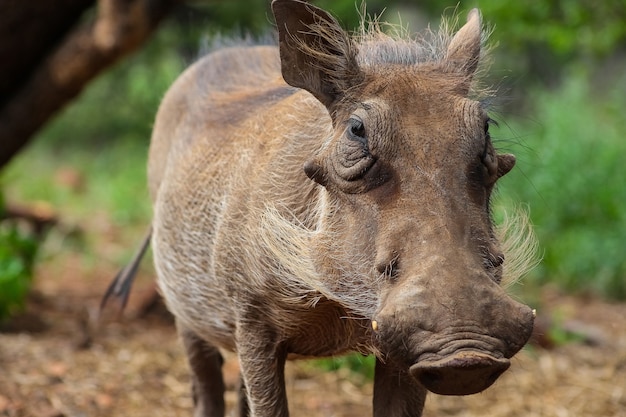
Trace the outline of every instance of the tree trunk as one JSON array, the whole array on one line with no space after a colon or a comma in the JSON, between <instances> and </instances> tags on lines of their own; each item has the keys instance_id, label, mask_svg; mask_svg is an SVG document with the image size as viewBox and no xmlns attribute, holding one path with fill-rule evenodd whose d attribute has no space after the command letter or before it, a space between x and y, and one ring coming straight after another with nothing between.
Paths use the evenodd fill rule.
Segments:
<instances>
[{"instance_id":1,"label":"tree trunk","mask_svg":"<svg viewBox=\"0 0 626 417\"><path fill-rule=\"evenodd\" d=\"M54 114L78 94L88 82L123 56L137 49L152 33L159 23L170 11L177 0L98 0L95 17L73 29L67 35L35 68L33 72L14 91L7 100L0 100L0 168L4 166ZM9 0L10 6L29 8L32 2ZM87 1L64 1L75 4L76 10L84 10L77 6L84 7ZM44 2L54 4L61 3L56 0L40 0L34 3ZM0 76L9 71L9 67L0 69ZM5 90L0 89L0 94L9 91L10 87L4 86ZM59 33L62 29L58 28L55 33ZM1 53L6 51L0 48Z\"/></svg>"}]
</instances>

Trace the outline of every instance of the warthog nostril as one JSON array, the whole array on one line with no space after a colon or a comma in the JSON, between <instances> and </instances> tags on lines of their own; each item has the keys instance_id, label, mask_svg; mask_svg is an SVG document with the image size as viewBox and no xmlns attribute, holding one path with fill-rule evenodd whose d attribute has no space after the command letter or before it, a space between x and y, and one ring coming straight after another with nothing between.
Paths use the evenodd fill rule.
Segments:
<instances>
[{"instance_id":1,"label":"warthog nostril","mask_svg":"<svg viewBox=\"0 0 626 417\"><path fill-rule=\"evenodd\" d=\"M399 259L397 252L393 252L383 261L378 261L376 265L376 269L378 273L393 281L397 280Z\"/></svg>"}]
</instances>

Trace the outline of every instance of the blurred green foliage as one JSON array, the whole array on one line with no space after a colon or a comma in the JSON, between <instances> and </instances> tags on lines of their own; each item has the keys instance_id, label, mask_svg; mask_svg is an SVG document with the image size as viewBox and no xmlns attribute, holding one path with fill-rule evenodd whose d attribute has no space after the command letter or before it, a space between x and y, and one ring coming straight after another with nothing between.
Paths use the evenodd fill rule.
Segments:
<instances>
[{"instance_id":1,"label":"blurred green foliage","mask_svg":"<svg viewBox=\"0 0 626 417\"><path fill-rule=\"evenodd\" d=\"M592 290L612 298L626 299L626 211L623 207L626 202L625 172L624 167L626 120L623 116L623 109L626 104L626 77L616 80L612 91L603 93L594 92L588 74L573 72L556 92L536 89L532 92L532 119L522 118L509 120L507 125L493 131L497 143L503 150L514 151L518 156L518 168L501 180L500 195L503 202L526 202L531 209L531 217L544 253L543 261L533 276L541 283L557 282L571 290Z\"/></svg>"},{"instance_id":2,"label":"blurred green foliage","mask_svg":"<svg viewBox=\"0 0 626 417\"><path fill-rule=\"evenodd\" d=\"M313 360L311 363L315 368L327 371L335 371L340 369L344 369L360 375L367 380L373 380L376 362L376 358L372 355L366 356L357 353L353 353L345 356L333 357Z\"/></svg>"},{"instance_id":3,"label":"blurred green foliage","mask_svg":"<svg viewBox=\"0 0 626 417\"><path fill-rule=\"evenodd\" d=\"M622 46L626 36L626 26L624 22L626 15L626 3L622 0L611 0L599 2L592 0L560 0L525 2L505 2L492 0L477 2L486 18L495 23L498 38L507 41L506 47L518 51L527 51L539 44L545 44L549 50L561 58L580 58L588 56L600 57L612 53L616 47Z\"/></svg>"},{"instance_id":4,"label":"blurred green foliage","mask_svg":"<svg viewBox=\"0 0 626 417\"><path fill-rule=\"evenodd\" d=\"M523 84L527 85L531 82L539 82L550 85L558 84L573 66L582 66L591 67L612 56L626 53L626 3L622 0L610 0L599 2L592 0L546 0L531 2L506 2L495 0L461 1L462 5L473 4L481 8L485 21L495 29L494 39L500 44L496 52L506 66L525 77Z\"/></svg>"},{"instance_id":5,"label":"blurred green foliage","mask_svg":"<svg viewBox=\"0 0 626 417\"><path fill-rule=\"evenodd\" d=\"M20 228L19 224L11 219L3 219L4 205L4 198L0 190L0 228L0 323L23 308L26 296L31 285L35 258L39 247L39 243L33 234Z\"/></svg>"},{"instance_id":6,"label":"blurred green foliage","mask_svg":"<svg viewBox=\"0 0 626 417\"><path fill-rule=\"evenodd\" d=\"M567 327L565 321L565 314L557 309L557 310L552 313L551 317L551 321L547 331L547 338L557 346L565 345L571 343L583 343L587 338L585 334Z\"/></svg>"}]
</instances>

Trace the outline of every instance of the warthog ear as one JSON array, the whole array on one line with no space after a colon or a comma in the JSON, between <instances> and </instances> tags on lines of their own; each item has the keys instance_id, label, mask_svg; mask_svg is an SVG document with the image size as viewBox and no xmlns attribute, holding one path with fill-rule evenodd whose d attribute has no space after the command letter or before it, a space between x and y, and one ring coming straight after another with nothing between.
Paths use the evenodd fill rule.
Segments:
<instances>
[{"instance_id":1,"label":"warthog ear","mask_svg":"<svg viewBox=\"0 0 626 417\"><path fill-rule=\"evenodd\" d=\"M292 86L305 89L312 94L330 110L348 88L360 80L360 73L356 60L356 50L348 35L331 15L325 11L303 1L293 0L273 0L272 7L278 30L282 74L285 81Z\"/></svg>"},{"instance_id":2,"label":"warthog ear","mask_svg":"<svg viewBox=\"0 0 626 417\"><path fill-rule=\"evenodd\" d=\"M511 154L500 154L497 156L498 162L497 177L499 178L511 171L515 164L516 160L515 156Z\"/></svg>"},{"instance_id":3,"label":"warthog ear","mask_svg":"<svg viewBox=\"0 0 626 417\"><path fill-rule=\"evenodd\" d=\"M481 49L481 17L478 9L473 9L468 13L467 22L453 37L448 46L445 59L449 69L462 74L466 77L467 88L469 89L469 84L478 66Z\"/></svg>"}]
</instances>

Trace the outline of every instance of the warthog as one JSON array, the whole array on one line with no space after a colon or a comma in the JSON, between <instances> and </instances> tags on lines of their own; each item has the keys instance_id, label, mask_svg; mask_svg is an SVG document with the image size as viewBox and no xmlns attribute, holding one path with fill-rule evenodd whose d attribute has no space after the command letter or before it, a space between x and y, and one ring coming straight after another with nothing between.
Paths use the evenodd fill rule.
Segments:
<instances>
[{"instance_id":1,"label":"warthog","mask_svg":"<svg viewBox=\"0 0 626 417\"><path fill-rule=\"evenodd\" d=\"M378 23L366 24L358 35L349 36L328 13L300 0L275 0L271 3L278 30L278 46L235 47L211 53L191 66L172 86L158 110L149 156L149 187L154 207L152 243L159 287L182 336L192 372L195 416L224 416L221 348L236 351L241 369L239 415L261 417L288 416L283 369L288 356L320 357L352 351L375 355L374 416L421 416L427 390L440 394L463 395L486 390L509 366L509 359L526 344L533 326L533 311L509 297L500 285L504 256L492 225L489 202L496 181L513 168L515 157L496 153L489 134L490 117L474 86L481 57L482 32L479 11L471 10L466 24L453 36L436 35L428 42L404 36L383 34Z\"/></svg>"}]
</instances>

